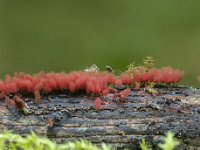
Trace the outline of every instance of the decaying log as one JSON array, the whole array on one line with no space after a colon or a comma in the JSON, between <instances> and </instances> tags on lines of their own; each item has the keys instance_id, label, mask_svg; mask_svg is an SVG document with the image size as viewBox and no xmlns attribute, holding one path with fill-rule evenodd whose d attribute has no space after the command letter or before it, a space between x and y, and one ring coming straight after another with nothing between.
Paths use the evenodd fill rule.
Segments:
<instances>
[{"instance_id":1,"label":"decaying log","mask_svg":"<svg viewBox=\"0 0 200 150\"><path fill-rule=\"evenodd\" d=\"M183 149L196 149L200 148L200 89L193 91L187 87L177 88L161 87L157 89L159 96L154 96L142 93L141 94L142 89L138 91L133 90L132 92L124 103L109 103L111 100L107 98L102 98L105 103L100 111L95 111L94 102L95 97L92 97L82 94L56 93L43 97L40 104L34 104L34 98L29 96L23 96L23 97L27 104L29 113L25 114L14 108L9 109L5 107L5 101L0 101L0 132L7 130L13 130L13 132L23 135L33 131L40 135L45 136L59 143L76 140L79 139L84 138L94 143L98 144L102 142L111 144L115 148L119 149L124 148L137 149L142 138L145 138L148 143L152 145L152 149L161 141L161 137L166 131L170 131L174 132L176 137L182 141L182 145L178 148ZM49 118L53 122L53 126L51 127L48 122Z\"/></svg>"}]
</instances>

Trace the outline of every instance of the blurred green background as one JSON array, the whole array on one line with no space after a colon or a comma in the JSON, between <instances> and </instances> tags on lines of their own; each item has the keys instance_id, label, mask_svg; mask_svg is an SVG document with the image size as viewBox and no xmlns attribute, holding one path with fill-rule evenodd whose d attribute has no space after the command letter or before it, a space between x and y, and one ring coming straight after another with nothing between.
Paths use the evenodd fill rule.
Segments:
<instances>
[{"instance_id":1,"label":"blurred green background","mask_svg":"<svg viewBox=\"0 0 200 150\"><path fill-rule=\"evenodd\" d=\"M35 73L42 70L47 71L64 71L79 70L91 65L95 64L104 70L106 65L110 65L115 69L123 68L132 62L141 63L145 56L153 56L156 61L157 67L166 66L170 66L181 69L185 71L185 77L182 84L199 85L196 80L197 75L200 75L200 0L99 0L59 0L55 1L9 0L0 0L0 74L1 78L7 73L12 73L16 71L21 71L31 73Z\"/></svg>"}]
</instances>

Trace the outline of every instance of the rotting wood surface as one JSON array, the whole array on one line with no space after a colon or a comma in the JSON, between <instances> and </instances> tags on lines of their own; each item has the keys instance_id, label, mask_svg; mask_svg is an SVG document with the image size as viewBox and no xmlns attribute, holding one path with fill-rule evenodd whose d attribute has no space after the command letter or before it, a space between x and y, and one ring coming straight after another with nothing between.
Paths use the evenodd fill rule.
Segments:
<instances>
[{"instance_id":1,"label":"rotting wood surface","mask_svg":"<svg viewBox=\"0 0 200 150\"><path fill-rule=\"evenodd\" d=\"M40 135L45 136L59 143L77 140L83 138L97 144L102 142L110 144L115 148L120 149L126 148L135 149L139 149L139 143L143 137L152 147L154 149L158 142L161 142L161 137L166 131L170 131L174 132L176 137L182 141L182 145L178 149L200 149L200 89L197 89L195 92L188 88L173 88L161 87L157 89L160 95L156 96L152 96L147 94L139 94L142 90L134 91L130 94L125 103L107 103L102 106L102 111L96 111L94 105L94 97L89 97L84 94L72 95L68 93L57 93L44 97L43 98L40 104L35 104L33 98L26 96L23 97L28 107L29 114L25 114L13 108L9 110L5 107L5 101L0 101L0 132L7 130L13 130L14 133L18 133L22 135L29 133L33 131ZM48 127L47 121L49 117L53 122L53 127ZM109 99L104 99L105 102L109 102Z\"/></svg>"}]
</instances>

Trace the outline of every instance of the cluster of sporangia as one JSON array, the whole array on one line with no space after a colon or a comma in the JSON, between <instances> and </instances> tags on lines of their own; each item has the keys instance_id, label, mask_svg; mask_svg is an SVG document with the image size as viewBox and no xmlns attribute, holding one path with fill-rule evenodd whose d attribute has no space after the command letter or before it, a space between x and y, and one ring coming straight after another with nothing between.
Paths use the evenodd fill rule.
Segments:
<instances>
[{"instance_id":1,"label":"cluster of sporangia","mask_svg":"<svg viewBox=\"0 0 200 150\"><path fill-rule=\"evenodd\" d=\"M35 96L35 103L40 103L41 99L41 94L48 94L54 91L68 91L72 93L83 91L86 93L97 97L95 101L95 106L96 110L100 110L102 101L100 97L112 96L113 101L123 102L128 96L131 92L131 88L136 89L141 87L145 88L147 86L151 84L164 84L176 83L180 81L183 75L183 71L172 69L171 67L167 67L159 69L154 68L151 59L147 58L143 65L145 66L135 67L132 65L129 66L128 70L124 72L119 76L114 75L111 68L107 66L107 71L103 72L99 72L97 67L95 65L82 71L78 71L72 72L68 74L64 73L45 73L43 72L33 75L22 73L15 73L13 77L6 75L4 80L0 82L0 96L2 99L6 99L7 107L15 106L19 109L23 110L25 106L25 103L22 98L20 98L19 94L24 92L32 94ZM10 94L14 95L16 96L10 96ZM122 90L116 90L118 89L124 89Z\"/></svg>"}]
</instances>

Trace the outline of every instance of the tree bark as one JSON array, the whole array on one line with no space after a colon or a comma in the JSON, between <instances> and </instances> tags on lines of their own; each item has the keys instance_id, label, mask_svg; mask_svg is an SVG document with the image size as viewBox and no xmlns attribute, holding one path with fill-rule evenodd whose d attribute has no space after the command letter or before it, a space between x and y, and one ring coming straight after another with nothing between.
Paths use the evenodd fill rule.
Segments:
<instances>
[{"instance_id":1,"label":"tree bark","mask_svg":"<svg viewBox=\"0 0 200 150\"><path fill-rule=\"evenodd\" d=\"M99 144L102 142L110 144L115 148L120 149L126 148L135 149L139 149L139 143L143 137L155 150L157 145L161 140L161 136L163 136L165 132L172 131L178 139L182 140L182 145L177 149L200 149L200 90L192 91L191 89L183 87L181 88L162 87L155 89L159 92L157 96L143 93L141 89L137 91L133 90L124 103L112 102L108 97L102 98L102 108L99 112L95 110L94 101L95 97L87 96L84 94L69 94L71 93L54 94L43 97L41 103L39 104L34 103L34 98L29 96L22 96L28 107L29 114L25 114L14 108L9 109L5 107L5 101L0 101L0 132L7 130L11 130L15 133L23 135L33 131L40 135L45 136L59 143L77 140L83 138L88 140L95 144ZM53 126L50 125L48 120L52 120Z\"/></svg>"}]
</instances>

